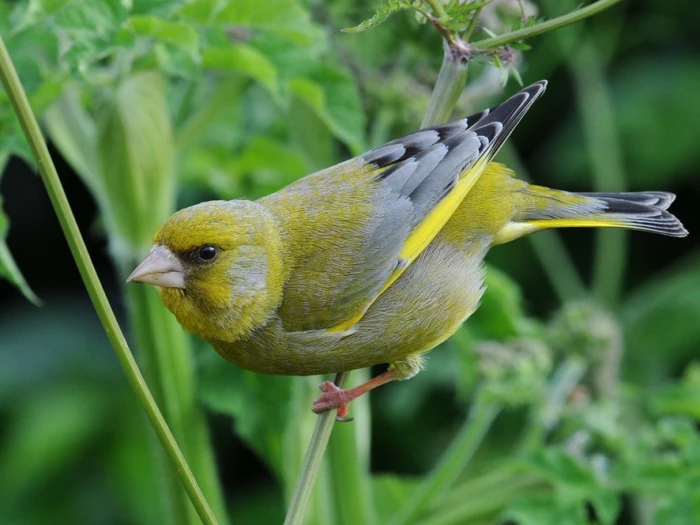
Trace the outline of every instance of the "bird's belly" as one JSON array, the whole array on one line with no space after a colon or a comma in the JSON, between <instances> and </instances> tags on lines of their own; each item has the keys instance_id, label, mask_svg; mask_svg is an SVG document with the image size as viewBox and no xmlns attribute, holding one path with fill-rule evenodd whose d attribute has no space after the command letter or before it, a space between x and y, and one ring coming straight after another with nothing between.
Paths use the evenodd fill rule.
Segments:
<instances>
[{"instance_id":1,"label":"bird's belly","mask_svg":"<svg viewBox=\"0 0 700 525\"><path fill-rule=\"evenodd\" d=\"M247 369L264 373L292 375L311 375L351 370L386 363L394 363L410 356L430 350L449 337L476 308L483 293L483 259L489 243L476 241L460 246L441 241L439 236L409 267L403 275L379 297L362 318L349 332L330 333L324 330L289 332L283 330L281 320L277 318L251 338L230 343L216 341L211 343L223 357Z\"/></svg>"},{"instance_id":2,"label":"bird's belly","mask_svg":"<svg viewBox=\"0 0 700 525\"><path fill-rule=\"evenodd\" d=\"M455 332L463 322L477 307L484 290L483 285L484 278L483 259L488 246L475 241L467 247L441 242L438 238L412 263L404 274L385 292L376 301L357 325L355 334L345 339L368 357L374 357L374 363L389 362L432 349Z\"/></svg>"}]
</instances>

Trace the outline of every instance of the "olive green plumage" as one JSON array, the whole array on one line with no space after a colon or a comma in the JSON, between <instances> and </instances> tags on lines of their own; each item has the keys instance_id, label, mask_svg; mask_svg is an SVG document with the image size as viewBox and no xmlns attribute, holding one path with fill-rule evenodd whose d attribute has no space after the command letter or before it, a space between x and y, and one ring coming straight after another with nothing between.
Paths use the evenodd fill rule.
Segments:
<instances>
[{"instance_id":1,"label":"olive green plumage","mask_svg":"<svg viewBox=\"0 0 700 525\"><path fill-rule=\"evenodd\" d=\"M494 109L399 139L356 158L307 177L259 201L214 201L176 212L154 236L160 260L134 272L133 279L158 284L164 302L185 328L208 341L223 357L247 369L263 373L301 375L344 371L388 362L399 378L407 378L421 369L421 355L449 337L477 307L484 290L483 260L490 247L547 227L603 226L639 229L674 236L687 234L676 218L666 211L674 196L661 192L617 194L574 194L531 185L515 178L507 168L491 160L546 84L539 81ZM157 281L169 272L177 272L177 278ZM200 252L204 246L214 247L213 253Z\"/></svg>"}]
</instances>

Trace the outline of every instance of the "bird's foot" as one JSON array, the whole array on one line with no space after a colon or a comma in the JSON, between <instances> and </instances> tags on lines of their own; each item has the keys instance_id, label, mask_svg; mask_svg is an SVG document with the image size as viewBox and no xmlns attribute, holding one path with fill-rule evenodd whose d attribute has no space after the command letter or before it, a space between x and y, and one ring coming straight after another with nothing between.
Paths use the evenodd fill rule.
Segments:
<instances>
[{"instance_id":1,"label":"bird's foot","mask_svg":"<svg viewBox=\"0 0 700 525\"><path fill-rule=\"evenodd\" d=\"M390 370L352 389L343 389L339 387L331 381L327 381L318 386L323 393L316 399L312 408L313 412L318 413L337 408L337 413L336 420L343 422L352 421L352 418L347 417L349 403L364 394L383 384L387 383L396 379L396 375L395 370Z\"/></svg>"},{"instance_id":2,"label":"bird's foot","mask_svg":"<svg viewBox=\"0 0 700 525\"><path fill-rule=\"evenodd\" d=\"M337 408L336 420L340 422L348 422L354 419L350 417L347 417L349 404L353 400L359 396L352 390L346 390L339 387L329 380L319 385L319 389L323 392L314 402L312 409L313 412L318 414L332 409Z\"/></svg>"}]
</instances>

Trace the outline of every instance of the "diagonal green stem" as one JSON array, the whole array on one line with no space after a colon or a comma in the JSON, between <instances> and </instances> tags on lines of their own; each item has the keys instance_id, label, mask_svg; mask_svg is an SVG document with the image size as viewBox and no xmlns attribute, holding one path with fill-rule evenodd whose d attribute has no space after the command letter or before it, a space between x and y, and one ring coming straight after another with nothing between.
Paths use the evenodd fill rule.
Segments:
<instances>
[{"instance_id":1,"label":"diagonal green stem","mask_svg":"<svg viewBox=\"0 0 700 525\"><path fill-rule=\"evenodd\" d=\"M327 446L338 410L329 410L319 415L308 447L302 465L301 471L288 508L284 525L303 525L313 490L322 464L323 456ZM338 387L344 388L349 376L349 371L336 374L334 382Z\"/></svg>"},{"instance_id":2,"label":"diagonal green stem","mask_svg":"<svg viewBox=\"0 0 700 525\"><path fill-rule=\"evenodd\" d=\"M173 316L164 308L158 294L152 287L140 286L125 286L125 292L129 306L128 310L134 338L140 347L140 361L155 398L159 403L174 435L189 459L189 463L215 515L222 524L227 522L225 507L218 481L216 467L204 412L196 402L194 369L192 351L187 337ZM174 475L164 462L163 474L168 477L169 501L176 512L173 523L200 523ZM130 268L135 268L134 264L126 264Z\"/></svg>"},{"instance_id":3,"label":"diagonal green stem","mask_svg":"<svg viewBox=\"0 0 700 525\"><path fill-rule=\"evenodd\" d=\"M443 0L425 0L430 7L432 11L437 18L441 18L446 16L447 14L441 2Z\"/></svg>"},{"instance_id":4,"label":"diagonal green stem","mask_svg":"<svg viewBox=\"0 0 700 525\"><path fill-rule=\"evenodd\" d=\"M440 497L451 487L468 465L502 407L500 403L491 400L484 390L480 390L475 397L469 415L464 424L447 451L443 454L439 462L408 499L408 503L393 523L399 524L412 524Z\"/></svg>"},{"instance_id":5,"label":"diagonal green stem","mask_svg":"<svg viewBox=\"0 0 700 525\"><path fill-rule=\"evenodd\" d=\"M481 486L469 484L454 490L451 500L440 501L436 506L434 514L416 523L416 525L452 525L485 523L498 523L497 517L509 503L525 494L531 494L538 490L546 490L548 485L539 478L518 473L502 480L498 486L487 487L490 490L481 490Z\"/></svg>"},{"instance_id":6,"label":"diagonal green stem","mask_svg":"<svg viewBox=\"0 0 700 525\"><path fill-rule=\"evenodd\" d=\"M596 191L607 192L624 191L626 186L621 149L614 120L614 112L610 92L605 82L603 68L594 42L590 38L580 46L579 52L570 59L570 68L574 77L579 110L582 120L587 147L594 177L594 184ZM609 230L597 231L593 281L593 290L596 297L603 302L613 306L619 298L625 273L627 234L623 230Z\"/></svg>"},{"instance_id":7,"label":"diagonal green stem","mask_svg":"<svg viewBox=\"0 0 700 525\"><path fill-rule=\"evenodd\" d=\"M567 14L535 25L502 35L476 42L472 44L475 49L480 50L492 49L528 39L566 26L597 14L602 11L620 2L622 0L598 0L598 1L586 7L579 9Z\"/></svg>"},{"instance_id":8,"label":"diagonal green stem","mask_svg":"<svg viewBox=\"0 0 700 525\"><path fill-rule=\"evenodd\" d=\"M339 525L351 525L369 523L375 523L374 506L371 489L371 480L369 459L370 413L369 404L370 400L369 396L362 396L353 402L353 424L346 424L336 427L330 440L328 448L330 483L333 489L335 508L335 523ZM370 369L355 371L354 381L361 384L370 379Z\"/></svg>"},{"instance_id":9,"label":"diagonal green stem","mask_svg":"<svg viewBox=\"0 0 700 525\"><path fill-rule=\"evenodd\" d=\"M132 388L143 407L150 422L175 468L202 522L209 525L217 522L198 485L184 457L153 398L119 327L91 260L37 122L7 50L4 41L0 35L0 77L15 111L39 168L40 174L76 263L97 314L121 364Z\"/></svg>"},{"instance_id":10,"label":"diagonal green stem","mask_svg":"<svg viewBox=\"0 0 700 525\"><path fill-rule=\"evenodd\" d=\"M589 36L576 38L569 31L556 33L556 38L562 58L566 60L573 78L577 103L582 122L584 137L593 176L595 190L603 192L625 191L624 163L621 157L621 148L614 121L614 108L611 95L604 76L604 62L599 45ZM593 281L593 293L599 301L612 305L617 302L623 282L626 260L626 231L609 229L596 232L596 244ZM559 7L562 3L549 0L543 3L545 7L552 9Z\"/></svg>"}]
</instances>

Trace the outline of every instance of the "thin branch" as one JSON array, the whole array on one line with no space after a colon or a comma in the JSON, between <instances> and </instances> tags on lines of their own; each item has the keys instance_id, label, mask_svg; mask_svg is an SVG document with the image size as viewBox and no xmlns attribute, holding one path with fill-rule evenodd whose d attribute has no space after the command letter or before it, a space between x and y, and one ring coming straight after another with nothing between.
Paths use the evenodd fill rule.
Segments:
<instances>
[{"instance_id":1,"label":"thin branch","mask_svg":"<svg viewBox=\"0 0 700 525\"><path fill-rule=\"evenodd\" d=\"M463 36L463 40L468 43L477 25L479 17L483 8L484 7L479 7L481 8L476 9L473 14L468 26Z\"/></svg>"},{"instance_id":2,"label":"thin branch","mask_svg":"<svg viewBox=\"0 0 700 525\"><path fill-rule=\"evenodd\" d=\"M7 50L4 41L0 35L0 77L37 163L43 181L75 261L99 318L131 385L160 441L171 460L202 522L208 525L217 524L216 519L204 497L184 457L153 398L119 327L91 260L37 122Z\"/></svg>"},{"instance_id":3,"label":"thin branch","mask_svg":"<svg viewBox=\"0 0 700 525\"><path fill-rule=\"evenodd\" d=\"M284 525L303 525L309 503L318 475L336 417L337 410L329 410L319 415L304 458L300 474L289 505ZM334 382L337 386L343 388L349 376L349 371L336 374Z\"/></svg>"},{"instance_id":4,"label":"thin branch","mask_svg":"<svg viewBox=\"0 0 700 525\"><path fill-rule=\"evenodd\" d=\"M447 16L447 14L442 5L440 0L424 0L430 7L433 13L439 18Z\"/></svg>"},{"instance_id":5,"label":"thin branch","mask_svg":"<svg viewBox=\"0 0 700 525\"><path fill-rule=\"evenodd\" d=\"M579 9L567 14L535 25L502 35L473 43L472 46L477 50L485 50L503 46L531 38L553 30L561 28L597 14L602 11L620 2L622 0L598 0L598 1L586 7Z\"/></svg>"}]
</instances>

